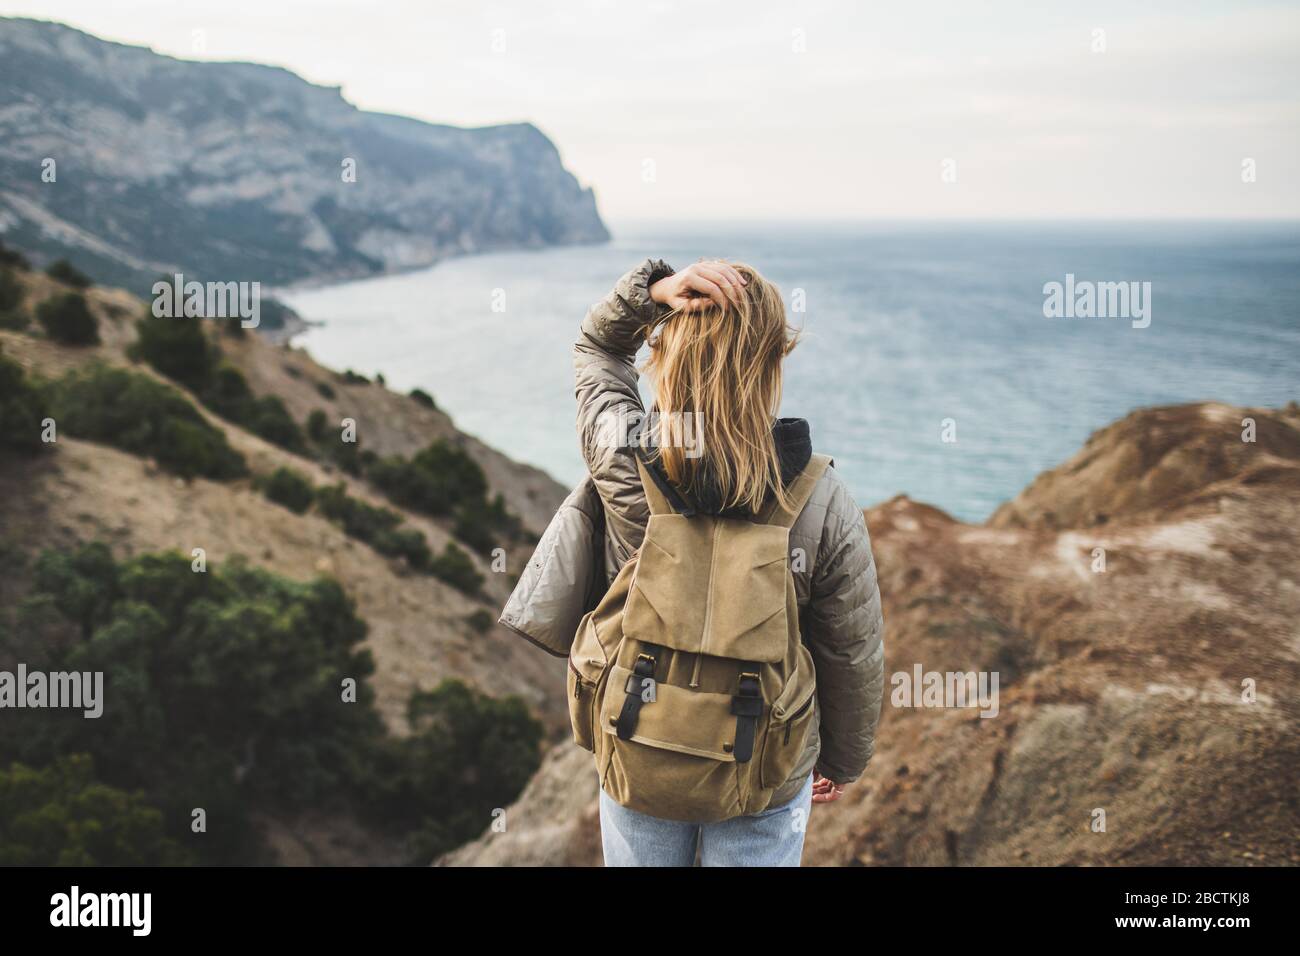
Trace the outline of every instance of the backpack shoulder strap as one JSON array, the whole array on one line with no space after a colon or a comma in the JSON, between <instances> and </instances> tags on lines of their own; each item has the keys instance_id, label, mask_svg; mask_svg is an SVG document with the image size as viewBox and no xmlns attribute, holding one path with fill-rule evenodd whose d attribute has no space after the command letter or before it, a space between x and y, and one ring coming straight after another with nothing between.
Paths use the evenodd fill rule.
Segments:
<instances>
[{"instance_id":1,"label":"backpack shoulder strap","mask_svg":"<svg viewBox=\"0 0 1300 956\"><path fill-rule=\"evenodd\" d=\"M643 450L636 447L635 454L639 473L651 515L671 514L676 513L690 518L696 514L694 507L677 491L647 459Z\"/></svg>"},{"instance_id":2,"label":"backpack shoulder strap","mask_svg":"<svg viewBox=\"0 0 1300 956\"><path fill-rule=\"evenodd\" d=\"M775 500L761 516L761 522L786 528L791 528L802 512L818 482L833 461L828 455L813 454L802 472L789 486L788 491L791 500L788 508L782 510Z\"/></svg>"}]
</instances>

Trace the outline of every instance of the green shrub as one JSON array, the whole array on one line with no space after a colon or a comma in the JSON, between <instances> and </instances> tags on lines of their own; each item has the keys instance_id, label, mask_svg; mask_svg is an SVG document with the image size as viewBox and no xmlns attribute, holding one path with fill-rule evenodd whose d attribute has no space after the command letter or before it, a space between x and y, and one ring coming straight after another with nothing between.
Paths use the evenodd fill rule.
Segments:
<instances>
[{"instance_id":1,"label":"green shrub","mask_svg":"<svg viewBox=\"0 0 1300 956\"><path fill-rule=\"evenodd\" d=\"M0 660L23 659L33 671L103 671L109 710L102 720L86 720L77 709L7 710L0 748L0 805L0 864L256 864L269 860L256 820L314 811L336 817L349 815L407 841L410 863L421 863L479 834L490 811L515 799L540 762L543 729L517 698L488 699L455 680L410 698L410 736L392 737L379 717L368 679L375 669L354 604L334 580L296 583L236 560L197 574L182 554L145 554L117 563L102 543L69 553L48 551L38 556L23 605L66 617L80 637L15 645L22 628L5 626L11 608L0 605ZM195 804L206 809L210 833L196 838L189 829ZM344 682L354 682L355 700L343 699Z\"/></svg>"},{"instance_id":2,"label":"green shrub","mask_svg":"<svg viewBox=\"0 0 1300 956\"><path fill-rule=\"evenodd\" d=\"M320 409L315 409L309 414L306 425L307 436L313 442L319 444L325 440L328 432L328 422L325 412Z\"/></svg>"},{"instance_id":3,"label":"green shrub","mask_svg":"<svg viewBox=\"0 0 1300 956\"><path fill-rule=\"evenodd\" d=\"M449 507L445 490L436 477L419 468L400 456L387 456L377 461L370 469L366 477L392 501L409 509L431 515L445 514Z\"/></svg>"},{"instance_id":4,"label":"green shrub","mask_svg":"<svg viewBox=\"0 0 1300 956\"><path fill-rule=\"evenodd\" d=\"M279 467L268 476L259 480L259 486L267 498L298 514L305 513L314 501L315 489L309 480L298 471L285 467Z\"/></svg>"},{"instance_id":5,"label":"green shrub","mask_svg":"<svg viewBox=\"0 0 1300 956\"><path fill-rule=\"evenodd\" d=\"M62 757L48 767L36 770L17 762L0 771L0 866L171 866L190 862L190 854L166 835L162 812L147 803L142 793L130 793L95 780L92 758L84 754Z\"/></svg>"},{"instance_id":6,"label":"green shrub","mask_svg":"<svg viewBox=\"0 0 1300 956\"><path fill-rule=\"evenodd\" d=\"M17 276L14 268L6 266L0 266L0 312L6 312L17 309L22 303L24 296L24 288Z\"/></svg>"},{"instance_id":7,"label":"green shrub","mask_svg":"<svg viewBox=\"0 0 1300 956\"><path fill-rule=\"evenodd\" d=\"M31 316L22 308L15 308L7 310L0 311L0 329L20 332L28 329L31 322Z\"/></svg>"},{"instance_id":8,"label":"green shrub","mask_svg":"<svg viewBox=\"0 0 1300 956\"><path fill-rule=\"evenodd\" d=\"M394 502L416 511L435 516L450 514L460 502L482 498L487 489L486 478L480 466L465 451L439 438L409 461L396 456L380 459L367 475Z\"/></svg>"},{"instance_id":9,"label":"green shrub","mask_svg":"<svg viewBox=\"0 0 1300 956\"><path fill-rule=\"evenodd\" d=\"M429 566L430 573L461 591L472 596L476 595L484 580L483 575L478 572L468 554L453 543L448 542L442 554L433 559Z\"/></svg>"},{"instance_id":10,"label":"green shrub","mask_svg":"<svg viewBox=\"0 0 1300 956\"><path fill-rule=\"evenodd\" d=\"M91 345L99 343L97 323L87 304L85 297L80 293L65 293L42 301L36 308L36 317L52 340L68 345Z\"/></svg>"},{"instance_id":11,"label":"green shrub","mask_svg":"<svg viewBox=\"0 0 1300 956\"><path fill-rule=\"evenodd\" d=\"M411 398L421 405L430 409L436 409L437 407L433 397L425 391L419 388L413 388L409 394Z\"/></svg>"},{"instance_id":12,"label":"green shrub","mask_svg":"<svg viewBox=\"0 0 1300 956\"><path fill-rule=\"evenodd\" d=\"M67 259L59 259L46 268L45 272L48 276L64 284L77 289L85 289L90 287L93 283L89 276L85 274L72 265Z\"/></svg>"},{"instance_id":13,"label":"green shrub","mask_svg":"<svg viewBox=\"0 0 1300 956\"><path fill-rule=\"evenodd\" d=\"M471 629L477 634L482 635L487 633L495 623L495 619L493 615L487 611L481 608L466 616L466 620Z\"/></svg>"},{"instance_id":14,"label":"green shrub","mask_svg":"<svg viewBox=\"0 0 1300 956\"><path fill-rule=\"evenodd\" d=\"M320 459L335 465L348 475L360 478L369 466L377 462L377 457L371 450L363 450L358 440L345 441L341 430L337 430L323 410L315 409L307 417L304 444L310 444Z\"/></svg>"},{"instance_id":15,"label":"green shrub","mask_svg":"<svg viewBox=\"0 0 1300 956\"><path fill-rule=\"evenodd\" d=\"M36 564L33 575L35 588L40 593L58 598L58 611L70 622L77 625L84 640L90 640L96 624L111 614L112 605L121 595L121 582L117 566L107 545L102 542L90 542L74 552L66 554L54 552L43 554Z\"/></svg>"},{"instance_id":16,"label":"green shrub","mask_svg":"<svg viewBox=\"0 0 1300 956\"><path fill-rule=\"evenodd\" d=\"M137 325L137 339L136 350L139 356L161 374L198 393L210 385L218 360L218 353L205 334L200 319L193 317L154 316L150 311Z\"/></svg>"},{"instance_id":17,"label":"green shrub","mask_svg":"<svg viewBox=\"0 0 1300 956\"><path fill-rule=\"evenodd\" d=\"M80 711L14 711L0 740L0 758L31 763L78 752L91 754L105 784L144 792L150 803L162 810L167 836L190 843L204 863L257 862L260 839L252 822L255 810L341 809L367 775L365 764L384 735L367 681L374 663L360 646L366 628L338 583L323 579L302 585L236 562L194 574L188 557L177 554L142 555L117 565L100 552L89 561L77 553L46 552L37 560L37 596L50 599L55 607L77 614L90 636L63 646L44 644L42 658L28 664L45 670L102 671L110 709L103 720L84 720ZM212 833L196 841L189 834L190 812L196 804L206 808ZM341 701L344 678L356 681L356 703Z\"/></svg>"},{"instance_id":18,"label":"green shrub","mask_svg":"<svg viewBox=\"0 0 1300 956\"><path fill-rule=\"evenodd\" d=\"M415 570L428 573L434 558L423 533L415 529L396 527L378 532L370 543L380 554L403 559Z\"/></svg>"},{"instance_id":19,"label":"green shrub","mask_svg":"<svg viewBox=\"0 0 1300 956\"><path fill-rule=\"evenodd\" d=\"M255 399L245 377L241 371L229 363L220 362L207 373L196 389L205 405L222 417L232 421L246 417L249 409Z\"/></svg>"},{"instance_id":20,"label":"green shrub","mask_svg":"<svg viewBox=\"0 0 1300 956\"><path fill-rule=\"evenodd\" d=\"M209 341L198 317L157 317L150 314L138 324L137 354L162 374L189 388L204 405L225 419L276 445L297 453L305 452L307 445L301 430L277 396L255 396L241 371L221 358L219 348Z\"/></svg>"},{"instance_id":21,"label":"green shrub","mask_svg":"<svg viewBox=\"0 0 1300 956\"><path fill-rule=\"evenodd\" d=\"M317 390L320 395L328 400L334 400L336 396L335 390L327 383L321 382L316 385Z\"/></svg>"},{"instance_id":22,"label":"green shrub","mask_svg":"<svg viewBox=\"0 0 1300 956\"><path fill-rule=\"evenodd\" d=\"M12 267L21 270L26 271L30 269L30 264L26 258L19 251L9 248L0 240L0 267Z\"/></svg>"},{"instance_id":23,"label":"green shrub","mask_svg":"<svg viewBox=\"0 0 1300 956\"><path fill-rule=\"evenodd\" d=\"M296 453L306 452L307 444L300 428L291 416L283 402L278 396L266 395L255 399L247 409L247 417L236 421L258 436L271 443Z\"/></svg>"},{"instance_id":24,"label":"green shrub","mask_svg":"<svg viewBox=\"0 0 1300 956\"><path fill-rule=\"evenodd\" d=\"M434 691L413 693L407 709L413 734L391 747L385 773L376 774L372 783L376 795L370 804L391 825L413 833L411 857L422 864L480 834L488 814L517 795L539 767L544 729L516 696L497 700L477 693L460 681L444 681Z\"/></svg>"},{"instance_id":25,"label":"green shrub","mask_svg":"<svg viewBox=\"0 0 1300 956\"><path fill-rule=\"evenodd\" d=\"M522 539L526 534L520 518L508 511L504 497L501 493L497 493L487 507L486 518L491 527L504 532L514 539Z\"/></svg>"},{"instance_id":26,"label":"green shrub","mask_svg":"<svg viewBox=\"0 0 1300 956\"><path fill-rule=\"evenodd\" d=\"M362 375L353 371L352 369L347 369L340 377L341 381L347 385L367 385L371 384L369 379Z\"/></svg>"},{"instance_id":27,"label":"green shrub","mask_svg":"<svg viewBox=\"0 0 1300 956\"><path fill-rule=\"evenodd\" d=\"M497 545L497 540L494 534L488 510L480 500L463 504L457 508L453 532L455 536L481 555L488 555Z\"/></svg>"},{"instance_id":28,"label":"green shrub","mask_svg":"<svg viewBox=\"0 0 1300 956\"><path fill-rule=\"evenodd\" d=\"M361 477L363 473L363 454L357 441L349 442L343 441L339 435L325 439L318 447L323 453L326 460L334 464L347 474L354 477Z\"/></svg>"},{"instance_id":29,"label":"green shrub","mask_svg":"<svg viewBox=\"0 0 1300 956\"><path fill-rule=\"evenodd\" d=\"M71 371L50 388L51 415L71 435L108 444L134 454L156 458L160 467L186 478L198 476L225 481L248 474L243 457L229 446L223 433L205 420L195 407L174 389L147 376L126 370L97 364L84 369Z\"/></svg>"},{"instance_id":30,"label":"green shrub","mask_svg":"<svg viewBox=\"0 0 1300 956\"><path fill-rule=\"evenodd\" d=\"M30 316L23 306L25 293L24 286L17 274L18 266L4 263L4 249L0 244L0 328L23 332L30 324Z\"/></svg>"},{"instance_id":31,"label":"green shrub","mask_svg":"<svg viewBox=\"0 0 1300 956\"><path fill-rule=\"evenodd\" d=\"M520 520L507 510L503 496L499 493L489 502L482 496L469 499L457 507L454 534L481 554L489 554L498 544L497 534L503 534L512 539L518 539L523 531Z\"/></svg>"},{"instance_id":32,"label":"green shrub","mask_svg":"<svg viewBox=\"0 0 1300 956\"><path fill-rule=\"evenodd\" d=\"M327 444L327 460L335 464L348 475L355 477L360 477L363 471L358 444L354 442L335 441Z\"/></svg>"},{"instance_id":33,"label":"green shrub","mask_svg":"<svg viewBox=\"0 0 1300 956\"><path fill-rule=\"evenodd\" d=\"M381 554L404 559L413 569L425 571L430 567L432 556L423 534L417 530L399 528L403 520L401 515L386 508L376 508L347 494L345 485L340 484L319 488L316 493L316 503L321 513L328 519L339 525L348 536L364 541Z\"/></svg>"},{"instance_id":34,"label":"green shrub","mask_svg":"<svg viewBox=\"0 0 1300 956\"><path fill-rule=\"evenodd\" d=\"M49 415L48 403L42 392L28 381L22 366L0 353L0 452L36 453L46 446L41 437L43 422Z\"/></svg>"},{"instance_id":35,"label":"green shrub","mask_svg":"<svg viewBox=\"0 0 1300 956\"><path fill-rule=\"evenodd\" d=\"M488 486L483 470L473 458L460 448L440 438L418 453L413 460L414 464L440 477L453 504L479 497L486 493Z\"/></svg>"},{"instance_id":36,"label":"green shrub","mask_svg":"<svg viewBox=\"0 0 1300 956\"><path fill-rule=\"evenodd\" d=\"M479 554L488 554L497 546L499 533L516 539L523 531L519 520L508 512L503 498L499 493L489 502L486 496L488 488L486 477L482 469L466 451L451 443L439 438L409 461L397 455L380 459L366 469L366 477L391 500L408 509L433 516L455 515L453 534Z\"/></svg>"},{"instance_id":37,"label":"green shrub","mask_svg":"<svg viewBox=\"0 0 1300 956\"><path fill-rule=\"evenodd\" d=\"M289 414L282 400L272 395L255 397L243 373L229 363L221 362L216 367L206 383L198 389L200 400L220 416L278 446L300 453L306 450L306 443L302 431Z\"/></svg>"}]
</instances>

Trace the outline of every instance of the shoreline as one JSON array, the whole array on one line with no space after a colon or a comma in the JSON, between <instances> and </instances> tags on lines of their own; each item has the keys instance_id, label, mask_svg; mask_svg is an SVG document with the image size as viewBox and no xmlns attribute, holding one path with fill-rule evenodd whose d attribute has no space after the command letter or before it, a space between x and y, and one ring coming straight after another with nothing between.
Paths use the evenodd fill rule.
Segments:
<instances>
[{"instance_id":1,"label":"shoreline","mask_svg":"<svg viewBox=\"0 0 1300 956\"><path fill-rule=\"evenodd\" d=\"M609 244L613 239L612 235L602 240L584 240L539 244L504 244L469 250L448 253L434 258L425 263L375 272L358 273L344 272L329 273L305 278L286 285L266 286L268 297L307 291L316 291L335 286L370 280L378 280L417 273L430 270L445 262L456 259L510 252L542 252L555 249L577 248L587 246L597 247Z\"/></svg>"},{"instance_id":2,"label":"shoreline","mask_svg":"<svg viewBox=\"0 0 1300 956\"><path fill-rule=\"evenodd\" d=\"M509 244L447 254L433 259L425 264L365 274L336 273L310 277L288 284L266 288L266 297L280 302L289 312L282 329L263 332L268 341L277 345L292 344L294 339L308 330L327 325L328 319L310 319L303 316L282 297L300 292L319 291L334 287L372 280L380 280L430 271L449 260L508 252L541 252L553 249L606 245L614 240L611 234L604 239L542 244Z\"/></svg>"}]
</instances>

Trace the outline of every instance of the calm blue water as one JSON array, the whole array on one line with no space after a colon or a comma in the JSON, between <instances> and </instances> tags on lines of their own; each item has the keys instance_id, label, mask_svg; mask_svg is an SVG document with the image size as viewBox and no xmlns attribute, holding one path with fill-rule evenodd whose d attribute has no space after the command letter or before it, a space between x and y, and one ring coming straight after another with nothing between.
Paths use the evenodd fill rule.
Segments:
<instances>
[{"instance_id":1,"label":"calm blue water","mask_svg":"<svg viewBox=\"0 0 1300 956\"><path fill-rule=\"evenodd\" d=\"M307 318L324 322L297 341L326 365L385 375L391 388L425 387L465 430L571 484L583 473L573 431L570 350L581 316L624 270L650 254L680 267L702 256L745 259L782 287L789 305L794 288L805 290L806 312L792 316L806 330L803 342L788 360L783 414L810 418L815 448L830 453L864 506L903 492L969 520L981 520L1036 476L1076 452L1090 433L1138 406L1211 399L1272 407L1300 398L1300 224L911 224L676 227L629 224L609 245L466 257L421 272L287 294L285 299ZM1136 330L1127 319L1048 319L1043 316L1043 283L1063 280L1067 272L1079 280L1152 282L1152 324ZM956 421L956 443L942 442L943 419ZM491 311L495 289L505 290L505 313Z\"/></svg>"}]
</instances>

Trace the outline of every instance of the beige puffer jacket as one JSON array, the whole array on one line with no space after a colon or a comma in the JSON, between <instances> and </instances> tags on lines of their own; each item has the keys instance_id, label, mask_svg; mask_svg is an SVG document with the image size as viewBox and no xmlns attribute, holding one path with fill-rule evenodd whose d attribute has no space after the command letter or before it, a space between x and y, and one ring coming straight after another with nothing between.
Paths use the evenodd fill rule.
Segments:
<instances>
[{"instance_id":1,"label":"beige puffer jacket","mask_svg":"<svg viewBox=\"0 0 1300 956\"><path fill-rule=\"evenodd\" d=\"M649 297L649 285L674 271L662 261L648 260L622 278L610 295L589 310L574 350L579 441L590 477L568 497L537 547L501 617L501 623L554 654L566 655L582 614L594 607L604 590L641 543L648 518L648 508L634 457L627 449L615 447L601 427L612 416L642 414L634 357L642 344L642 330L659 308ZM787 784L774 795L773 806L793 798L813 767L840 784L858 779L872 755L883 690L883 626L875 566L863 515L835 470L829 467L790 533L791 552L806 555L806 569L794 573L800 608L800 630L816 666L817 718L806 751Z\"/></svg>"}]
</instances>

